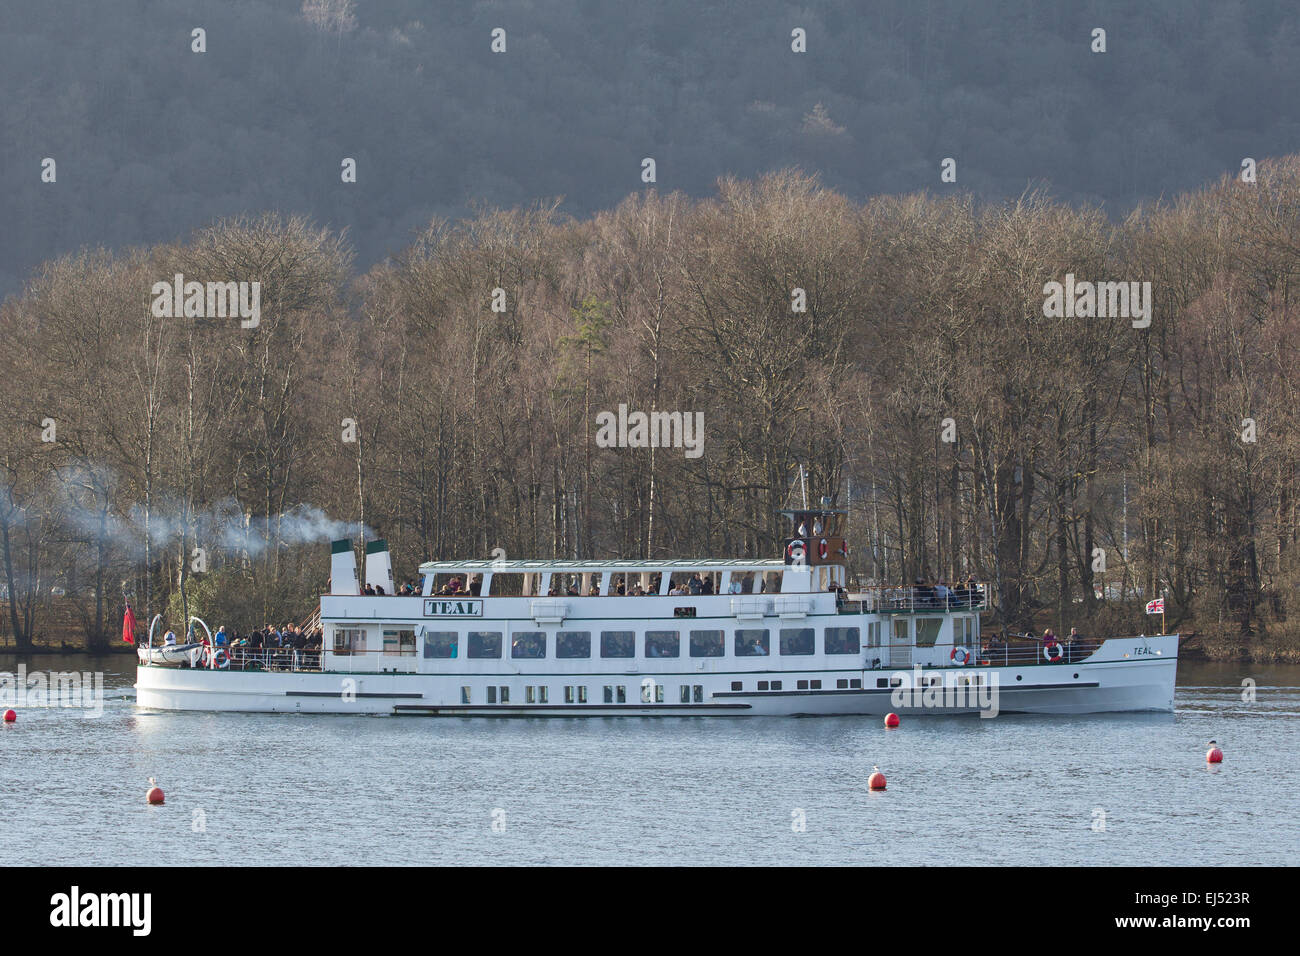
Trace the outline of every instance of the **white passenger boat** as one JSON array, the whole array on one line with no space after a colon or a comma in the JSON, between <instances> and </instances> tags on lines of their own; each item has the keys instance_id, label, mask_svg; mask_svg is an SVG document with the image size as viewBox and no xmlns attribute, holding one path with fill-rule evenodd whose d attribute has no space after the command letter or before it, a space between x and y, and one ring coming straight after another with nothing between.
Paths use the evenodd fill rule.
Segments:
<instances>
[{"instance_id":1,"label":"white passenger boat","mask_svg":"<svg viewBox=\"0 0 1300 956\"><path fill-rule=\"evenodd\" d=\"M142 660L136 682L138 705L164 709L448 716L647 716L854 715L1023 712L1049 714L1172 710L1178 646L1177 635L1114 638L1085 645L995 645L984 639L980 619L988 599L985 586L942 590L924 587L868 587L845 591L848 548L839 533L843 512L807 509L790 513L796 530L779 560L596 560L436 561L421 565L422 594L394 597L391 559L383 540L366 545L365 582L386 592L378 597L361 593L352 542L333 542L331 592L320 597L321 651L232 649L197 666L165 667Z\"/></svg>"}]
</instances>

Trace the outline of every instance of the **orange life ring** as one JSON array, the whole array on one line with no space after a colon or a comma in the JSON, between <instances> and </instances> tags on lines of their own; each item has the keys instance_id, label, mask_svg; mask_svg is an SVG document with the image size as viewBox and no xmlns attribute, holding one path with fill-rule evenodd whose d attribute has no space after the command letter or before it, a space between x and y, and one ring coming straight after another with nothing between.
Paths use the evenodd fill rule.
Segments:
<instances>
[{"instance_id":1,"label":"orange life ring","mask_svg":"<svg viewBox=\"0 0 1300 956\"><path fill-rule=\"evenodd\" d=\"M828 557L828 545L826 539L822 538L819 543L819 554L821 559L824 560Z\"/></svg>"}]
</instances>

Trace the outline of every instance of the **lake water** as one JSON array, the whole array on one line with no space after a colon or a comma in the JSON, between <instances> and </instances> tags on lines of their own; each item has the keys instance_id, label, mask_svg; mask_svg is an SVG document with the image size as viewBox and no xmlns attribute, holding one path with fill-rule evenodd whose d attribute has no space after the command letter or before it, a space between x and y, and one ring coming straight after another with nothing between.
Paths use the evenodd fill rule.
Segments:
<instances>
[{"instance_id":1,"label":"lake water","mask_svg":"<svg viewBox=\"0 0 1300 956\"><path fill-rule=\"evenodd\" d=\"M1175 714L1077 717L913 717L889 732L875 718L531 719L396 718L149 712L134 705L134 661L127 656L25 658L28 669L104 671L104 714L90 720L69 709L20 707L16 724L0 725L4 794L0 827L8 864L976 864L1082 865L1293 864L1300 841L1300 667L1181 664ZM152 775L168 794L165 807L149 807L143 798ZM1214 737L1226 753L1220 769L1207 769L1203 752ZM872 794L865 784L874 764L888 776L888 791ZM1243 701L1242 678L1256 681L1256 701ZM18 659L0 656L0 670L16 671Z\"/></svg>"}]
</instances>

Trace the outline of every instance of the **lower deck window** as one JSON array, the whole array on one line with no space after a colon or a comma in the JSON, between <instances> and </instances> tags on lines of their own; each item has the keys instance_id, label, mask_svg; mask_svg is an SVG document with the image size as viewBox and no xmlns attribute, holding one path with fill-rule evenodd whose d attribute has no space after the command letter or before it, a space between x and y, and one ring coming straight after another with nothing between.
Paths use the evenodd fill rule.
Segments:
<instances>
[{"instance_id":1,"label":"lower deck window","mask_svg":"<svg viewBox=\"0 0 1300 956\"><path fill-rule=\"evenodd\" d=\"M647 631L645 637L645 654L647 658L678 658L680 654L680 635L678 631Z\"/></svg>"},{"instance_id":2,"label":"lower deck window","mask_svg":"<svg viewBox=\"0 0 1300 956\"><path fill-rule=\"evenodd\" d=\"M513 635L511 653L512 659L540 659L546 657L546 636L544 632L520 632Z\"/></svg>"},{"instance_id":3,"label":"lower deck window","mask_svg":"<svg viewBox=\"0 0 1300 956\"><path fill-rule=\"evenodd\" d=\"M414 656L416 652L416 636L414 630L385 630L383 632L383 653L388 656Z\"/></svg>"},{"instance_id":4,"label":"lower deck window","mask_svg":"<svg viewBox=\"0 0 1300 956\"><path fill-rule=\"evenodd\" d=\"M502 632L494 632L472 631L467 634L467 657L471 659L500 659L502 655Z\"/></svg>"},{"instance_id":5,"label":"lower deck window","mask_svg":"<svg viewBox=\"0 0 1300 956\"><path fill-rule=\"evenodd\" d=\"M561 631L556 634L556 657L564 659L586 659L591 657L591 632Z\"/></svg>"},{"instance_id":6,"label":"lower deck window","mask_svg":"<svg viewBox=\"0 0 1300 956\"><path fill-rule=\"evenodd\" d=\"M349 655L361 649L364 643L364 629L350 629L336 628L334 632L333 654L343 656Z\"/></svg>"},{"instance_id":7,"label":"lower deck window","mask_svg":"<svg viewBox=\"0 0 1300 956\"><path fill-rule=\"evenodd\" d=\"M690 657L722 657L725 653L725 639L723 630L691 630L690 635Z\"/></svg>"},{"instance_id":8,"label":"lower deck window","mask_svg":"<svg viewBox=\"0 0 1300 956\"><path fill-rule=\"evenodd\" d=\"M810 655L814 653L814 632L812 628L781 629L779 649L781 655Z\"/></svg>"},{"instance_id":9,"label":"lower deck window","mask_svg":"<svg viewBox=\"0 0 1300 956\"><path fill-rule=\"evenodd\" d=\"M860 629L856 627L827 627L824 632L825 654L857 654L860 650Z\"/></svg>"},{"instance_id":10,"label":"lower deck window","mask_svg":"<svg viewBox=\"0 0 1300 956\"><path fill-rule=\"evenodd\" d=\"M457 657L458 647L458 632L450 632L432 631L425 633L423 655L425 659L449 659Z\"/></svg>"},{"instance_id":11,"label":"lower deck window","mask_svg":"<svg viewBox=\"0 0 1300 956\"><path fill-rule=\"evenodd\" d=\"M765 629L737 629L734 634L734 650L735 656L770 656L770 644L769 631Z\"/></svg>"},{"instance_id":12,"label":"lower deck window","mask_svg":"<svg viewBox=\"0 0 1300 956\"><path fill-rule=\"evenodd\" d=\"M600 637L600 653L602 658L631 658L635 656L635 631L603 631Z\"/></svg>"},{"instance_id":13,"label":"lower deck window","mask_svg":"<svg viewBox=\"0 0 1300 956\"><path fill-rule=\"evenodd\" d=\"M917 618L915 628L915 642L917 647L932 647L936 644L943 622L943 618Z\"/></svg>"}]
</instances>

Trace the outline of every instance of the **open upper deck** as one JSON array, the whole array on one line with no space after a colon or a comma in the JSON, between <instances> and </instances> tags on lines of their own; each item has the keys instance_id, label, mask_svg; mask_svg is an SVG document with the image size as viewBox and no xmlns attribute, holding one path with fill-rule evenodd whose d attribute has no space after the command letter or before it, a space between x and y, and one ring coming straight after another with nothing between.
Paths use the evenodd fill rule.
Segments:
<instances>
[{"instance_id":1,"label":"open upper deck","mask_svg":"<svg viewBox=\"0 0 1300 956\"><path fill-rule=\"evenodd\" d=\"M827 590L843 584L844 568L793 567L783 561L768 559L685 559L663 560L637 559L599 560L535 559L527 560L459 560L424 562L419 569L423 579L421 593L427 595L467 592L474 596L597 596L668 595L682 592L713 594L804 593Z\"/></svg>"},{"instance_id":2,"label":"open upper deck","mask_svg":"<svg viewBox=\"0 0 1300 956\"><path fill-rule=\"evenodd\" d=\"M457 560L425 562L418 567L421 574L497 572L508 573L637 573L747 571L777 572L786 569L786 563L778 559L709 559L687 560L560 560L535 559L531 560Z\"/></svg>"}]
</instances>

